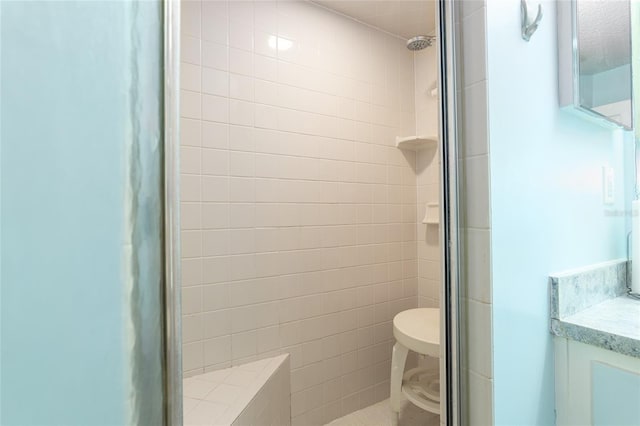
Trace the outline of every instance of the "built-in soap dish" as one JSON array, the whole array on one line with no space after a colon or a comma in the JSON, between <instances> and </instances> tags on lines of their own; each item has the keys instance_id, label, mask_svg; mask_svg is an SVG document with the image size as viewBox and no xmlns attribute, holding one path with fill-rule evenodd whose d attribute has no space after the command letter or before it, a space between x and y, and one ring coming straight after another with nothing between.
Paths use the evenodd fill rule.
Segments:
<instances>
[{"instance_id":1,"label":"built-in soap dish","mask_svg":"<svg viewBox=\"0 0 640 426\"><path fill-rule=\"evenodd\" d=\"M440 222L439 217L440 219L440 212L438 203L426 203L426 210L425 215L422 221L423 224L432 225L438 225Z\"/></svg>"},{"instance_id":2,"label":"built-in soap dish","mask_svg":"<svg viewBox=\"0 0 640 426\"><path fill-rule=\"evenodd\" d=\"M438 141L438 137L434 135L428 136L421 136L396 137L396 147L400 149L407 150L417 151L425 148L431 146L436 146Z\"/></svg>"}]
</instances>

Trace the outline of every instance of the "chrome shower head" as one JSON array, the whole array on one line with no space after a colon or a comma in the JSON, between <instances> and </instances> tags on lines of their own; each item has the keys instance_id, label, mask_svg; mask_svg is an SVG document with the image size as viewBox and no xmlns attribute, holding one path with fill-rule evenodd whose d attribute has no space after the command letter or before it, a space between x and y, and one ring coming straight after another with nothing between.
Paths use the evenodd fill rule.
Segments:
<instances>
[{"instance_id":1,"label":"chrome shower head","mask_svg":"<svg viewBox=\"0 0 640 426\"><path fill-rule=\"evenodd\" d=\"M427 47L431 47L435 38L434 36L430 36L418 35L408 40L406 45L408 49L412 51L416 51L424 49Z\"/></svg>"}]
</instances>

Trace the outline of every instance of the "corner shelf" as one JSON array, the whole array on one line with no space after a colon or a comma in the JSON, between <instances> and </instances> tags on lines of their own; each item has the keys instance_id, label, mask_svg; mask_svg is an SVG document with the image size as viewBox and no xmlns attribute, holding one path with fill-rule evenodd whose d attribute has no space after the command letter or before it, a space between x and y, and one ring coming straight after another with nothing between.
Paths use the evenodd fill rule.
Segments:
<instances>
[{"instance_id":1,"label":"corner shelf","mask_svg":"<svg viewBox=\"0 0 640 426\"><path fill-rule=\"evenodd\" d=\"M428 136L416 136L400 137L396 137L396 147L400 149L407 150L417 151L430 146L436 146L438 141L438 137L434 135L430 135Z\"/></svg>"}]
</instances>

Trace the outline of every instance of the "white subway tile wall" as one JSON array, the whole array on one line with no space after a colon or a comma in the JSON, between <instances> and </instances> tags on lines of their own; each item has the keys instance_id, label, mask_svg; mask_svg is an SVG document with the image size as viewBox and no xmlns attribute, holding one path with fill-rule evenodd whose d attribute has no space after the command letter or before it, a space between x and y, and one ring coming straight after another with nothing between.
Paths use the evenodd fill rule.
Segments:
<instances>
[{"instance_id":1,"label":"white subway tile wall","mask_svg":"<svg viewBox=\"0 0 640 426\"><path fill-rule=\"evenodd\" d=\"M417 201L416 154L395 149L395 136L415 134L414 54L406 49L404 41L308 2L288 1L182 1L182 72L181 103L182 183L183 352L185 376L202 373L285 352L291 355L292 424L318 425L388 397L393 315L418 305L418 280L435 281L438 271L433 248L417 248ZM429 172L424 187L433 189L435 172ZM423 294L432 302L436 301L433 288Z\"/></svg>"},{"instance_id":2,"label":"white subway tile wall","mask_svg":"<svg viewBox=\"0 0 640 426\"><path fill-rule=\"evenodd\" d=\"M416 169L417 183L417 191L416 218L418 226L418 274L419 278L418 295L418 307L439 307L441 282L440 249L439 238L440 226L435 224L422 224L428 204L440 202L440 163L439 152L436 143L418 152ZM417 134L427 136L438 136L438 97L432 91L438 87L437 49L428 48L415 53L415 60L416 88L415 93Z\"/></svg>"}]
</instances>

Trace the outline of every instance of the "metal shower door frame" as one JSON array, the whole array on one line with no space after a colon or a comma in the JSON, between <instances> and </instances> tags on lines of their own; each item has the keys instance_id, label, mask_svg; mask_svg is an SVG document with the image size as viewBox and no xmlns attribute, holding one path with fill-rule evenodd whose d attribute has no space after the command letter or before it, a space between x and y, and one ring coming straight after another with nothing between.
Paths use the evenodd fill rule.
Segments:
<instances>
[{"instance_id":1,"label":"metal shower door frame","mask_svg":"<svg viewBox=\"0 0 640 426\"><path fill-rule=\"evenodd\" d=\"M179 121L180 29L180 0L163 0L164 10L164 141L163 151L164 159L164 254L165 258L164 297L164 357L164 425L178 426L183 424L182 389L181 307L180 230L179 183Z\"/></svg>"},{"instance_id":2,"label":"metal shower door frame","mask_svg":"<svg viewBox=\"0 0 640 426\"><path fill-rule=\"evenodd\" d=\"M439 109L440 169L440 178L441 184L440 201L442 218L440 230L441 270L442 281L441 294L441 334L444 338L441 347L441 377L444 408L441 413L443 423L449 426L457 426L462 423L460 341L460 246L459 237L458 148L457 91L458 71L456 67L456 48L457 42L456 21L457 6L455 0L440 0L437 4L437 36L440 95Z\"/></svg>"}]
</instances>

